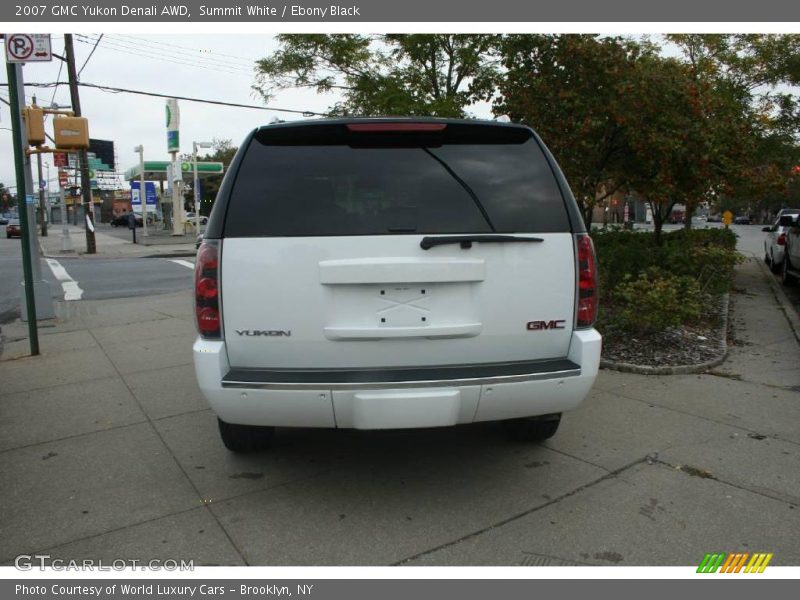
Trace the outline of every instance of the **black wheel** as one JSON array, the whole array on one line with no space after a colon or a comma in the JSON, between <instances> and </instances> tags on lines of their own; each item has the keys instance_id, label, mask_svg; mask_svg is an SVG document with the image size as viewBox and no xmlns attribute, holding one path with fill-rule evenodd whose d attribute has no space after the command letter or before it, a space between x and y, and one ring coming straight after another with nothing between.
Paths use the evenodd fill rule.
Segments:
<instances>
[{"instance_id":1,"label":"black wheel","mask_svg":"<svg viewBox=\"0 0 800 600\"><path fill-rule=\"evenodd\" d=\"M791 265L788 256L785 256L782 265L782 277L781 277L783 285L789 286L794 285L797 281L796 277L789 272Z\"/></svg>"},{"instance_id":2,"label":"black wheel","mask_svg":"<svg viewBox=\"0 0 800 600\"><path fill-rule=\"evenodd\" d=\"M771 254L769 263L771 271L776 274L782 273L783 262L777 264L774 258L774 255Z\"/></svg>"},{"instance_id":3,"label":"black wheel","mask_svg":"<svg viewBox=\"0 0 800 600\"><path fill-rule=\"evenodd\" d=\"M226 448L231 451L237 453L244 453L261 451L269 447L274 431L274 427L266 427L232 424L223 421L218 419L219 430L223 442Z\"/></svg>"},{"instance_id":4,"label":"black wheel","mask_svg":"<svg viewBox=\"0 0 800 600\"><path fill-rule=\"evenodd\" d=\"M560 422L561 414L549 415L514 419L503 421L503 425L509 437L517 441L534 442L542 441L550 438L557 432Z\"/></svg>"}]
</instances>

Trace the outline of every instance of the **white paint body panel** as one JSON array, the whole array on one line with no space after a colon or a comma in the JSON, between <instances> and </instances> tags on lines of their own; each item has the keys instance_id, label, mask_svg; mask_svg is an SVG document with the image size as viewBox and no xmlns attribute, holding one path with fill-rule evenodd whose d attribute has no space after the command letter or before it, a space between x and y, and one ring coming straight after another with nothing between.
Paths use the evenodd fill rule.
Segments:
<instances>
[{"instance_id":1,"label":"white paint body panel","mask_svg":"<svg viewBox=\"0 0 800 600\"><path fill-rule=\"evenodd\" d=\"M312 390L237 389L223 387L221 381L229 369L225 342L197 339L194 345L194 360L199 386L214 412L224 421L241 424L312 427L335 427L369 429L433 427L564 412L578 407L590 390L598 373L601 349L601 336L595 329L571 331L567 358L580 366L580 375L524 382L408 389L342 390L331 391L323 386Z\"/></svg>"},{"instance_id":2,"label":"white paint body panel","mask_svg":"<svg viewBox=\"0 0 800 600\"><path fill-rule=\"evenodd\" d=\"M475 243L467 250L457 244L438 246L425 251L419 245L422 235L273 238L225 238L221 246L221 297L225 346L230 366L242 368L359 368L475 364L565 357L569 350L575 303L574 239L570 233L534 234L544 240L539 243ZM565 329L528 331L525 324L535 320L564 320ZM290 336L241 336L236 331L273 330L290 331Z\"/></svg>"}]
</instances>

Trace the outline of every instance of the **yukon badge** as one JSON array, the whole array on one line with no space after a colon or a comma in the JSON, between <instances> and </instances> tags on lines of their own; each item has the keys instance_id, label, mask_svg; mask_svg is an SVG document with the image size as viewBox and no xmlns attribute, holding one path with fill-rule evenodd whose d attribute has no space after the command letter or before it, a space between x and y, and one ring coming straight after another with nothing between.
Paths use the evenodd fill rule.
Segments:
<instances>
[{"instance_id":1,"label":"yukon badge","mask_svg":"<svg viewBox=\"0 0 800 600\"><path fill-rule=\"evenodd\" d=\"M237 328L236 333L241 336L256 337L260 336L273 337L282 337L280 336L291 337L291 330L238 330Z\"/></svg>"},{"instance_id":2,"label":"yukon badge","mask_svg":"<svg viewBox=\"0 0 800 600\"><path fill-rule=\"evenodd\" d=\"M565 320L557 320L543 321L539 320L537 321L531 321L526 324L526 329L530 331L536 331L554 329L565 329Z\"/></svg>"}]
</instances>

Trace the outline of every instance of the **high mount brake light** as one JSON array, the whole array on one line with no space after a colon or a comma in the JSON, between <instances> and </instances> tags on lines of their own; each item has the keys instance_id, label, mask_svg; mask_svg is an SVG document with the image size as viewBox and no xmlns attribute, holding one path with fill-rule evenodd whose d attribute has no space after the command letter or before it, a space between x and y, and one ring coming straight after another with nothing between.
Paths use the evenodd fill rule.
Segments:
<instances>
[{"instance_id":1,"label":"high mount brake light","mask_svg":"<svg viewBox=\"0 0 800 600\"><path fill-rule=\"evenodd\" d=\"M219 269L219 240L204 240L198 250L195 268L195 310L196 324L199 334L205 339L221 339L221 322L219 308L218 277Z\"/></svg>"},{"instance_id":2,"label":"high mount brake light","mask_svg":"<svg viewBox=\"0 0 800 600\"><path fill-rule=\"evenodd\" d=\"M443 123L424 123L402 122L391 122L387 123L351 123L346 125L349 132L369 132L373 133L380 132L437 132L442 131L448 126Z\"/></svg>"},{"instance_id":3,"label":"high mount brake light","mask_svg":"<svg viewBox=\"0 0 800 600\"><path fill-rule=\"evenodd\" d=\"M592 326L597 316L598 306L597 274L595 254L591 238L586 234L576 234L576 252L578 273L576 293L577 297L576 328L587 328Z\"/></svg>"}]
</instances>

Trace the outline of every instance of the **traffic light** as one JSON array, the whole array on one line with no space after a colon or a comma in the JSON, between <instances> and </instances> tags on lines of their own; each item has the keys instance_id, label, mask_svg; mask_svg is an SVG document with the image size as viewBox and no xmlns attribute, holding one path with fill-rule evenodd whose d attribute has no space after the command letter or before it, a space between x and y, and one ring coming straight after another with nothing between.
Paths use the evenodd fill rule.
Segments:
<instances>
[{"instance_id":1,"label":"traffic light","mask_svg":"<svg viewBox=\"0 0 800 600\"><path fill-rule=\"evenodd\" d=\"M44 109L34 105L23 109L23 117L25 124L28 144L32 146L41 146L46 140L44 122Z\"/></svg>"},{"instance_id":2,"label":"traffic light","mask_svg":"<svg viewBox=\"0 0 800 600\"><path fill-rule=\"evenodd\" d=\"M74 150L89 149L89 144L88 120L84 117L64 116L60 116L53 119L54 135L55 143L58 150Z\"/></svg>"}]
</instances>

